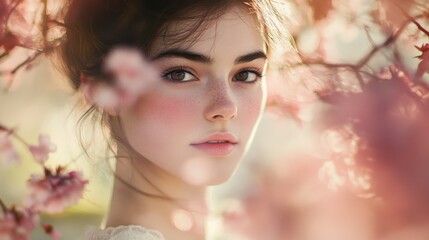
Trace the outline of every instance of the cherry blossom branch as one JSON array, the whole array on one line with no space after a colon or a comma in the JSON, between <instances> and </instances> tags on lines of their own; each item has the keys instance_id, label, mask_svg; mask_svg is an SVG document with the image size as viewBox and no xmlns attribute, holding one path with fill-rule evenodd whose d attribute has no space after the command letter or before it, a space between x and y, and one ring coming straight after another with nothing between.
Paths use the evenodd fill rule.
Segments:
<instances>
[{"instance_id":1,"label":"cherry blossom branch","mask_svg":"<svg viewBox=\"0 0 429 240\"><path fill-rule=\"evenodd\" d=\"M423 26L414 19L413 19L407 15L407 17L409 17L412 22L418 27L418 29L424 33L429 37L429 31L424 28L423 27Z\"/></svg>"},{"instance_id":2,"label":"cherry blossom branch","mask_svg":"<svg viewBox=\"0 0 429 240\"><path fill-rule=\"evenodd\" d=\"M37 52L31 56L26 59L26 60L22 62L14 68L11 72L13 74L15 74L19 69L35 60L38 57L42 54L43 54L43 51L39 51Z\"/></svg>"},{"instance_id":3,"label":"cherry blossom branch","mask_svg":"<svg viewBox=\"0 0 429 240\"><path fill-rule=\"evenodd\" d=\"M300 65L318 65L323 66L329 68L348 68L354 71L358 71L380 50L389 46L396 41L397 38L401 35L404 30L411 22L415 21L420 18L425 17L425 15L419 15L409 19L409 20L402 24L400 28L396 32L390 36L382 43L373 47L373 49L369 52L362 58L358 62L357 64L332 63L321 60L315 60L307 59L301 55L302 60L299 64L292 65L292 67Z\"/></svg>"},{"instance_id":4,"label":"cherry blossom branch","mask_svg":"<svg viewBox=\"0 0 429 240\"><path fill-rule=\"evenodd\" d=\"M23 138L18 135L15 131L11 130L14 137L18 140L23 144L28 147L29 145L30 147L30 144L26 142Z\"/></svg>"},{"instance_id":5,"label":"cherry blossom branch","mask_svg":"<svg viewBox=\"0 0 429 240\"><path fill-rule=\"evenodd\" d=\"M45 52L42 51L39 51L37 52L19 64L11 71L5 74L14 74L22 68L35 60L41 55ZM8 92L12 86L13 82L13 80L9 81L4 89L4 92Z\"/></svg>"},{"instance_id":6,"label":"cherry blossom branch","mask_svg":"<svg viewBox=\"0 0 429 240\"><path fill-rule=\"evenodd\" d=\"M416 21L416 17L414 17L414 18L407 13L402 7L396 4L395 4L400 10L407 18L410 21L415 24L420 31L424 33L429 37L429 31L424 28L421 24ZM422 17L429 17L429 12L427 13L422 15Z\"/></svg>"},{"instance_id":7,"label":"cherry blossom branch","mask_svg":"<svg viewBox=\"0 0 429 240\"><path fill-rule=\"evenodd\" d=\"M323 66L329 68L346 68L355 69L356 67L356 65L352 64L336 63L332 63L326 62L322 60L315 60L309 59L301 55L302 61L302 62L295 64L291 65L291 67L299 66L304 65L318 65Z\"/></svg>"},{"instance_id":8,"label":"cherry blossom branch","mask_svg":"<svg viewBox=\"0 0 429 240\"><path fill-rule=\"evenodd\" d=\"M1 125L0 126L0 130L3 130L8 132L23 144L28 147L29 146L31 145L28 143L14 131L14 129L7 128Z\"/></svg>"},{"instance_id":9,"label":"cherry blossom branch","mask_svg":"<svg viewBox=\"0 0 429 240\"><path fill-rule=\"evenodd\" d=\"M384 48L389 46L390 45L395 42L395 41L398 37L403 31L409 23L410 22L406 22L393 34L386 39L382 44L376 46L365 56L359 61L357 65L356 65L358 69L362 68L377 52Z\"/></svg>"},{"instance_id":10,"label":"cherry blossom branch","mask_svg":"<svg viewBox=\"0 0 429 240\"><path fill-rule=\"evenodd\" d=\"M28 188L30 193L26 198L23 205L18 207L14 206L8 209L0 198L0 207L4 214L0 214L0 226L4 227L0 230L0 238L13 239L27 239L30 234L35 228L39 220L39 215L43 213L47 213L51 214L63 212L65 208L77 203L82 196L84 188L88 181L82 178L80 173L73 171L66 172L66 168L61 166L51 169L45 165L49 153L55 151L56 147L49 140L48 136L40 135L38 146L33 146L29 144L12 129L0 124L0 133L2 132L0 143L4 146L0 150L4 151L6 148L14 150L13 144L10 140L10 135L17 139L26 146L33 156L36 162L38 162L43 169L43 175L37 174L33 174L27 183ZM53 238L59 238L59 233L55 231L51 225L46 224L42 224L43 231Z\"/></svg>"},{"instance_id":11,"label":"cherry blossom branch","mask_svg":"<svg viewBox=\"0 0 429 240\"><path fill-rule=\"evenodd\" d=\"M0 60L5 57L10 53L7 52L3 52L5 53L0 54Z\"/></svg>"},{"instance_id":12,"label":"cherry blossom branch","mask_svg":"<svg viewBox=\"0 0 429 240\"><path fill-rule=\"evenodd\" d=\"M48 12L48 0L38 0L36 4L38 4L38 12L33 16L35 17L26 24L28 24L39 29L42 39L28 43L29 40L21 41L20 36L15 34L13 31L9 30L9 23L12 19L12 14L16 13L19 18L23 18L19 8L20 4L25 4L24 0L18 0L10 3L5 3L4 6L10 5L4 18L3 18L1 23L4 27L3 28L5 33L0 40L0 46L5 51L0 53L0 59L6 58L15 47L19 47L35 51L37 52L15 66L13 70L2 73L0 75L6 74L12 76L4 88L5 92L9 91L14 81L13 75L24 67L32 63L33 62L44 53L50 52L57 44L61 39L48 40L48 35L49 25L52 21ZM40 44L39 47L34 47L34 43Z\"/></svg>"}]
</instances>

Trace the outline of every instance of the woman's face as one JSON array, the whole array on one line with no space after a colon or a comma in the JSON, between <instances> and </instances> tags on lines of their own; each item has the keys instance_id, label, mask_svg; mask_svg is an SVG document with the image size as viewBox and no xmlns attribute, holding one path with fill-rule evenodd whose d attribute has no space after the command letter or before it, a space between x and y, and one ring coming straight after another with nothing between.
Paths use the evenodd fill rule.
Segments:
<instances>
[{"instance_id":1,"label":"woman's face","mask_svg":"<svg viewBox=\"0 0 429 240\"><path fill-rule=\"evenodd\" d=\"M175 177L194 185L212 185L224 182L232 175L238 163L248 148L265 105L266 97L266 84L263 76L266 66L265 47L254 16L240 8L232 8L207 28L190 47L188 42L165 46L161 40L155 42L154 50L150 54L153 64L160 70L162 77L150 90L142 95L134 106L121 114L125 134L131 146L152 164L145 165L145 171L153 171Z\"/></svg>"}]
</instances>

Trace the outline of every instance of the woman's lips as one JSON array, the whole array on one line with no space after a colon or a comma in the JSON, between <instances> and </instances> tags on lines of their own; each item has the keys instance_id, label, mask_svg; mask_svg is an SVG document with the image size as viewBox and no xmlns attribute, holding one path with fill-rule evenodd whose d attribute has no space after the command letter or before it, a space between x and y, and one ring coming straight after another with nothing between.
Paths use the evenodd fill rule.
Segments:
<instances>
[{"instance_id":1,"label":"woman's lips","mask_svg":"<svg viewBox=\"0 0 429 240\"><path fill-rule=\"evenodd\" d=\"M226 132L216 132L218 133L213 133L204 138L196 143L191 144L191 146L193 146L200 150L201 150L213 156L224 156L230 154L234 149L237 144L237 139L233 134Z\"/></svg>"},{"instance_id":2,"label":"woman's lips","mask_svg":"<svg viewBox=\"0 0 429 240\"><path fill-rule=\"evenodd\" d=\"M234 149L236 145L236 143L226 142L213 143L205 142L207 143L194 144L190 144L193 146L205 152L210 155L215 156L225 156L231 153Z\"/></svg>"}]
</instances>

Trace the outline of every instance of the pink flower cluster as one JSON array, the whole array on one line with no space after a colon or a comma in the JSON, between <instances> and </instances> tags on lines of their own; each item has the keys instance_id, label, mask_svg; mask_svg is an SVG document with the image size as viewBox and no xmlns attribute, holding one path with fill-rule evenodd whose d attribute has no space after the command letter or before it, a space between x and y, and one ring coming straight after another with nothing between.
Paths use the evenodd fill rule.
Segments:
<instances>
[{"instance_id":1,"label":"pink flower cluster","mask_svg":"<svg viewBox=\"0 0 429 240\"><path fill-rule=\"evenodd\" d=\"M20 157L14 146L12 142L13 130L8 130L0 126L0 154L3 158L3 162L6 164L19 163ZM43 165L48 158L50 153L56 151L56 147L50 140L49 136L45 135L39 135L39 145L29 145L28 148L37 162Z\"/></svg>"},{"instance_id":2,"label":"pink flower cluster","mask_svg":"<svg viewBox=\"0 0 429 240\"><path fill-rule=\"evenodd\" d=\"M88 182L87 180L83 180L80 174L74 171L63 174L64 168L58 167L54 173L45 168L45 176L34 175L29 179L28 184L31 193L26 200L26 205L30 208L40 212L50 213L51 214L63 212L65 208L76 203L79 200L83 193L84 187Z\"/></svg>"},{"instance_id":3,"label":"pink flower cluster","mask_svg":"<svg viewBox=\"0 0 429 240\"><path fill-rule=\"evenodd\" d=\"M3 212L0 211L0 240L25 240L29 239L28 236L38 224L39 220L38 214L33 211L29 209L17 209L13 207L9 210L3 209Z\"/></svg>"},{"instance_id":4,"label":"pink flower cluster","mask_svg":"<svg viewBox=\"0 0 429 240\"><path fill-rule=\"evenodd\" d=\"M23 205L19 207L13 206L9 208L0 200L0 240L26 240L39 223L39 215L42 213L54 214L63 212L64 209L76 203L82 196L84 188L88 181L83 179L81 175L75 171L67 172L64 167L58 167L54 170L47 168L45 163L50 153L56 151L56 146L50 140L48 135L40 135L38 145L29 145L22 139L17 136L15 132L0 125L0 154L6 163L18 162L19 156L12 142L12 137L16 137L27 146L29 151L33 154L34 160L42 166L44 170L44 175L36 174L32 175L27 184L30 192ZM45 233L55 239L60 237L59 233L55 231L52 225L42 224Z\"/></svg>"},{"instance_id":5,"label":"pink flower cluster","mask_svg":"<svg viewBox=\"0 0 429 240\"><path fill-rule=\"evenodd\" d=\"M145 59L142 53L137 49L125 47L119 47L110 51L110 52L104 61L103 70L106 75L113 78L113 83L109 84L105 81L88 76L84 74L81 75L81 85L80 90L89 104L93 104L109 114L113 115L117 114L119 110L128 107L146 90L153 85L152 83L158 78L158 74L154 67L149 64Z\"/></svg>"}]
</instances>

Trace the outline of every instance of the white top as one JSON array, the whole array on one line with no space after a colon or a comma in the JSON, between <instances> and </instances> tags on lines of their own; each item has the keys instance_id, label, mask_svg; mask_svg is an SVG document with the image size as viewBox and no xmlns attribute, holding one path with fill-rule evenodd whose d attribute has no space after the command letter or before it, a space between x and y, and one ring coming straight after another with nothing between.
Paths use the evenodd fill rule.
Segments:
<instances>
[{"instance_id":1,"label":"white top","mask_svg":"<svg viewBox=\"0 0 429 240\"><path fill-rule=\"evenodd\" d=\"M141 226L133 225L129 225L125 226L124 225L120 226L114 227L109 227L105 229L100 229L95 227L91 227L85 232L84 240L166 240L163 236L159 231L152 229L148 229Z\"/></svg>"}]
</instances>

